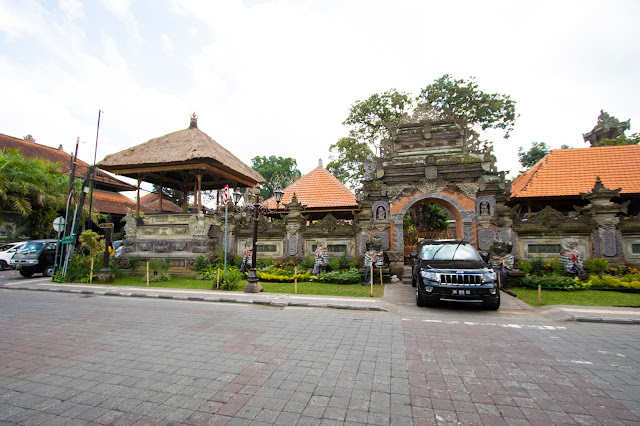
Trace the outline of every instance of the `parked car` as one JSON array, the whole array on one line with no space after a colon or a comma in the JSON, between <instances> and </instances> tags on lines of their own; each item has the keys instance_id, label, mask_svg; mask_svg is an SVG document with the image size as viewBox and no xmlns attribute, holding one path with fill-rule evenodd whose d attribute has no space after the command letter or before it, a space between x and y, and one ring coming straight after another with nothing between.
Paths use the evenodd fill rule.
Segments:
<instances>
[{"instance_id":1,"label":"parked car","mask_svg":"<svg viewBox=\"0 0 640 426\"><path fill-rule=\"evenodd\" d=\"M15 253L23 246L24 246L25 242L16 242L14 243L8 243L0 245L0 270L5 270L10 266L10 262Z\"/></svg>"},{"instance_id":2,"label":"parked car","mask_svg":"<svg viewBox=\"0 0 640 426\"><path fill-rule=\"evenodd\" d=\"M479 303L487 309L497 310L500 305L500 292L495 271L489 268L486 262L469 242L458 240L424 240L418 244L418 251L410 254L413 260L412 271L412 284L416 289L416 302L418 306L426 306L436 304L442 301L470 303Z\"/></svg>"},{"instance_id":3,"label":"parked car","mask_svg":"<svg viewBox=\"0 0 640 426\"><path fill-rule=\"evenodd\" d=\"M56 249L58 242L57 240L34 240L28 242L15 254L11 260L11 265L15 266L23 277L29 277L36 273L41 273L48 278L54 274L54 268Z\"/></svg>"}]
</instances>

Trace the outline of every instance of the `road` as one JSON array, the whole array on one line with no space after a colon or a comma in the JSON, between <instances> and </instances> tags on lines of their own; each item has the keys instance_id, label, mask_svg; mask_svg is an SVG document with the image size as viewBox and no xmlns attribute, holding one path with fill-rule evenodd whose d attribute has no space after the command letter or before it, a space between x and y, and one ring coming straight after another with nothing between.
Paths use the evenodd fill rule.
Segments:
<instances>
[{"instance_id":1,"label":"road","mask_svg":"<svg viewBox=\"0 0 640 426\"><path fill-rule=\"evenodd\" d=\"M466 308L419 309L409 303L389 312L268 306L100 296L0 289L0 424L299 424L303 425L326 424L418 425L425 424L640 424L640 326L557 322L531 312L506 309L492 313Z\"/></svg>"}]
</instances>

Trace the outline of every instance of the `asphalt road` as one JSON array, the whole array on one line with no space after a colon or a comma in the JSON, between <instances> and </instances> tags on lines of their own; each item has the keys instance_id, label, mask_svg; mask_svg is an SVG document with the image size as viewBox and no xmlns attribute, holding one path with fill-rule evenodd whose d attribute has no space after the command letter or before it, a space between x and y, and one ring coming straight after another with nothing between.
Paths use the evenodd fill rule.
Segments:
<instances>
[{"instance_id":1,"label":"asphalt road","mask_svg":"<svg viewBox=\"0 0 640 426\"><path fill-rule=\"evenodd\" d=\"M248 305L0 289L0 423L5 424L323 424L417 425L422 424L640 424L640 326L557 322L523 309L503 309L495 313L465 308L418 309L409 302L390 312Z\"/></svg>"}]
</instances>

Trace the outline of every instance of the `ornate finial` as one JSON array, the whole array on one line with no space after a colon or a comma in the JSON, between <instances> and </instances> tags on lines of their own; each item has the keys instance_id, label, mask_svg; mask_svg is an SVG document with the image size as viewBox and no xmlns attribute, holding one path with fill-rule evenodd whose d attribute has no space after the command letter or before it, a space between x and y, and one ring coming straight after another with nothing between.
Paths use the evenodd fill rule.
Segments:
<instances>
[{"instance_id":1,"label":"ornate finial","mask_svg":"<svg viewBox=\"0 0 640 426\"><path fill-rule=\"evenodd\" d=\"M318 162L318 166L323 167L323 163L321 157Z\"/></svg>"},{"instance_id":2,"label":"ornate finial","mask_svg":"<svg viewBox=\"0 0 640 426\"><path fill-rule=\"evenodd\" d=\"M190 129L199 127L197 125L197 117L194 111L190 118L190 123L189 127Z\"/></svg>"}]
</instances>

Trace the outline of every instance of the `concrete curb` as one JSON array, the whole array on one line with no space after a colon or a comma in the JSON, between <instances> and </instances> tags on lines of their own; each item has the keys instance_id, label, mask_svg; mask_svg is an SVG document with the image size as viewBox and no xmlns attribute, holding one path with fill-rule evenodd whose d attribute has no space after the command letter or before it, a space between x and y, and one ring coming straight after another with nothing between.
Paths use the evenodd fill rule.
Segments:
<instances>
[{"instance_id":1,"label":"concrete curb","mask_svg":"<svg viewBox=\"0 0 640 426\"><path fill-rule=\"evenodd\" d=\"M98 291L58 288L32 288L0 285L0 289L15 290L38 291L46 291L58 293L83 294L85 295L127 297L142 298L150 298L172 300L223 303L252 304L275 307L298 307L321 308L364 311L388 312L388 309L380 306L373 306L357 305L334 303L290 301L284 300L251 299L243 298L221 297L198 297L179 295L174 295L139 293L104 291Z\"/></svg>"}]
</instances>

